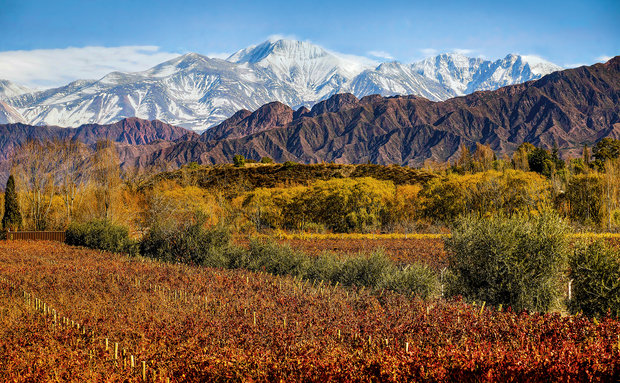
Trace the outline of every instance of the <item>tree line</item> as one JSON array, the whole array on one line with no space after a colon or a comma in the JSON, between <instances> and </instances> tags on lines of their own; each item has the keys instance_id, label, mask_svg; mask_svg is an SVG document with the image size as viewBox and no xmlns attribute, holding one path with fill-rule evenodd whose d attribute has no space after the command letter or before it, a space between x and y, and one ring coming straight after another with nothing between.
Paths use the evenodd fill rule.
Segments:
<instances>
[{"instance_id":1,"label":"tree line","mask_svg":"<svg viewBox=\"0 0 620 383\"><path fill-rule=\"evenodd\" d=\"M531 215L546 209L553 209L579 226L613 230L620 228L620 140L605 138L591 148L584 146L581 157L564 161L559 157L557 149L547 150L527 143L520 146L511 157L498 158L488 145L478 144L474 151L462 146L459 158L452 164L426 164L432 175L407 183L369 177L306 179L277 186L229 191L237 185L204 188L196 177L189 177L201 167L193 162L176 171L180 176L173 179L158 176L167 167L166 163L147 169L122 169L115 145L106 140L91 147L74 141L29 142L16 151L4 197L3 225L4 229L63 230L72 222L85 222L95 219L109 220L128 227L133 235L142 236L156 223L162 227L170 226L199 212L207 217L206 225L224 224L241 233L270 230L353 232L421 231L444 227L463 214L490 215ZM230 169L243 168L248 161L236 155ZM292 163L281 167L283 172L297 172L302 165ZM266 158L256 166L276 166Z\"/></svg>"}]
</instances>

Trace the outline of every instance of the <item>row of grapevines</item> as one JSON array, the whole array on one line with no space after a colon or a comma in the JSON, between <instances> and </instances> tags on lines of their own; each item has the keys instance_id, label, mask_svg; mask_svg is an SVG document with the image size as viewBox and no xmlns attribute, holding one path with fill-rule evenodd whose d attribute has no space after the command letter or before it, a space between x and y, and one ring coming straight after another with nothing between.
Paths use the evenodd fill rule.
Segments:
<instances>
[{"instance_id":1,"label":"row of grapevines","mask_svg":"<svg viewBox=\"0 0 620 383\"><path fill-rule=\"evenodd\" d=\"M309 381L398 381L613 380L620 372L620 321L608 318L593 322L585 317L489 310L482 305L470 305L460 301L422 301L394 293L375 293L362 289L352 289L238 270L219 270L167 264L51 243L10 242L0 244L0 274L4 279L0 300L2 304L0 358L9 362L0 364L0 374L16 381L91 381L142 380L141 369L128 367L127 355L132 355L147 366L147 380L158 381L302 380ZM36 297L63 317L70 318L88 330L86 335L68 326L53 326L49 315L42 315L24 302L23 292ZM105 349L105 339L127 351L125 357L115 358L111 349Z\"/></svg>"}]
</instances>

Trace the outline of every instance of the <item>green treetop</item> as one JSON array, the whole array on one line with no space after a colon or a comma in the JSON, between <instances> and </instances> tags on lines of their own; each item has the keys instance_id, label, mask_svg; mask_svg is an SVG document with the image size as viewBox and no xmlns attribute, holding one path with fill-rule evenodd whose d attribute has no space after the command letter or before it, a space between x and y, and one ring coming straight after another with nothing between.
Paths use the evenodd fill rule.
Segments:
<instances>
[{"instance_id":1,"label":"green treetop","mask_svg":"<svg viewBox=\"0 0 620 383\"><path fill-rule=\"evenodd\" d=\"M2 221L2 226L4 230L16 230L21 229L22 225L22 218L15 188L15 184L14 177L10 175L7 182L5 192L5 206L4 215Z\"/></svg>"}]
</instances>

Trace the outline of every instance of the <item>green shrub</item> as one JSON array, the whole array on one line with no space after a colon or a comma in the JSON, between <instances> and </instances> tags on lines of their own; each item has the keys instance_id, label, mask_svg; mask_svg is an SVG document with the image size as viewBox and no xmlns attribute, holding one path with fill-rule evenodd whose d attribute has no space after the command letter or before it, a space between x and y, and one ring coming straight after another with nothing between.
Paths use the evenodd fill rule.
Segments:
<instances>
[{"instance_id":1,"label":"green shrub","mask_svg":"<svg viewBox=\"0 0 620 383\"><path fill-rule=\"evenodd\" d=\"M343 262L338 256L339 255L329 252L324 252L316 257L311 258L307 268L304 272L303 277L310 280L323 281L329 281L334 283L338 282Z\"/></svg>"},{"instance_id":2,"label":"green shrub","mask_svg":"<svg viewBox=\"0 0 620 383\"><path fill-rule=\"evenodd\" d=\"M292 249L287 245L281 245L272 241L251 240L249 251L239 251L229 259L229 268L243 268L255 271L262 271L280 275L291 275L314 281L323 281L346 286L352 286L389 289L408 294L413 293L423 298L435 297L439 289L439 283L435 275L428 267L416 265L400 269L381 251L376 251L370 254L344 257L331 253L324 253L316 257L308 256Z\"/></svg>"},{"instance_id":3,"label":"green shrub","mask_svg":"<svg viewBox=\"0 0 620 383\"><path fill-rule=\"evenodd\" d=\"M388 275L396 272L396 268L391 260L385 255L383 251L377 250L368 255L364 255L356 257L346 258L340 268L340 272L337 279L342 285L349 286L361 286L378 287L383 280Z\"/></svg>"},{"instance_id":4,"label":"green shrub","mask_svg":"<svg viewBox=\"0 0 620 383\"><path fill-rule=\"evenodd\" d=\"M291 169L297 165L299 165L295 162L291 161L285 161L282 166L283 169L286 170Z\"/></svg>"},{"instance_id":5,"label":"green shrub","mask_svg":"<svg viewBox=\"0 0 620 383\"><path fill-rule=\"evenodd\" d=\"M278 275L303 275L309 261L308 257L292 249L287 245L281 245L271 241L251 240L250 245L247 262L244 267L250 270L259 271L263 271Z\"/></svg>"},{"instance_id":6,"label":"green shrub","mask_svg":"<svg viewBox=\"0 0 620 383\"><path fill-rule=\"evenodd\" d=\"M233 158L233 163L235 167L244 167L246 162L246 160L244 156L240 155L235 155Z\"/></svg>"},{"instance_id":7,"label":"green shrub","mask_svg":"<svg viewBox=\"0 0 620 383\"><path fill-rule=\"evenodd\" d=\"M234 252L230 242L230 234L225 228L217 227L210 229L205 229L202 219L196 222L192 222L180 227L171 228L158 225L154 225L143 239L140 246L140 250L142 255L168 262L175 262L213 267L228 267L230 252Z\"/></svg>"},{"instance_id":8,"label":"green shrub","mask_svg":"<svg viewBox=\"0 0 620 383\"><path fill-rule=\"evenodd\" d=\"M440 292L440 284L438 278L431 268L426 265L420 264L407 265L404 269L386 275L386 276L381 286L384 288L402 293L413 294L423 299L428 299L434 297L439 296Z\"/></svg>"},{"instance_id":9,"label":"green shrub","mask_svg":"<svg viewBox=\"0 0 620 383\"><path fill-rule=\"evenodd\" d=\"M133 255L137 255L138 251L138 246L137 242L130 239L127 228L119 225L116 225L107 220L94 220L84 223L72 223L68 228L66 232L66 243L70 245L75 245L114 252L124 252Z\"/></svg>"},{"instance_id":10,"label":"green shrub","mask_svg":"<svg viewBox=\"0 0 620 383\"><path fill-rule=\"evenodd\" d=\"M599 316L604 315L608 312L613 316L620 317L620 250L607 245L602 240L588 244L578 244L569 262L571 271L569 275L573 282L572 286L573 294L568 306L572 313L582 312L589 316Z\"/></svg>"},{"instance_id":11,"label":"green shrub","mask_svg":"<svg viewBox=\"0 0 620 383\"><path fill-rule=\"evenodd\" d=\"M561 219L544 211L541 216L528 218L519 217L507 218L499 217L485 218L463 217L457 219L450 238L444 240L453 277L449 291L453 294L459 294L469 300L484 302L490 305L500 305L509 306L518 311L525 309L537 311L546 311L558 304L561 294L560 279L567 262L567 227Z\"/></svg>"}]
</instances>

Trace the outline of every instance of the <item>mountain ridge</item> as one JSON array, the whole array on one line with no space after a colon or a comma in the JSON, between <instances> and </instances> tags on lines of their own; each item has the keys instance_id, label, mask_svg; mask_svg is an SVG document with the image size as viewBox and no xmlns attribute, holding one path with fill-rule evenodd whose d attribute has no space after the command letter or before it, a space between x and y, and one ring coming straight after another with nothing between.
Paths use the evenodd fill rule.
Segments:
<instances>
[{"instance_id":1,"label":"mountain ridge","mask_svg":"<svg viewBox=\"0 0 620 383\"><path fill-rule=\"evenodd\" d=\"M278 101L297 109L303 106L309 107L338 93L353 93L357 98L377 93L385 96L413 94L439 101L479 89L493 89L503 85L535 79L549 71L562 69L551 64L536 67L540 72L533 71L524 56L515 56L515 60L506 58L492 62L479 59L470 59L478 65L464 76L455 65L451 66L446 63L460 58L455 55L443 55L443 60L436 60L439 67L433 69L428 58L425 64L379 63L369 59L336 53L308 42L291 40L275 39L238 51L225 60L189 53L157 65L144 71L131 73L113 72L97 80L78 80L58 88L32 92L9 82L0 83L0 98L17 110L30 125L78 126L87 123L109 124L127 117L137 117L149 120L157 119L173 125L199 130L203 130L218 124L242 109L254 111L270 102ZM481 66L488 69L484 72L477 73Z\"/></svg>"},{"instance_id":2,"label":"mountain ridge","mask_svg":"<svg viewBox=\"0 0 620 383\"><path fill-rule=\"evenodd\" d=\"M438 161L454 160L461 145L472 147L477 143L487 144L500 155L510 154L524 141L549 149L557 144L564 153L577 153L584 143L591 145L604 137L620 138L620 55L604 64L598 64L553 73L538 80L505 87L492 91L482 91L436 103L417 96L396 96L392 97L368 96L358 99L352 94L339 94L315 105L311 111L280 125L271 123L263 125L263 131L243 135L243 124L237 128L233 119L224 122L231 138L218 141L211 140L200 155L192 159L201 163L228 162L234 153L257 159L265 155L281 162L288 160L309 163L323 162L396 164L419 166L427 159ZM252 118L252 113L246 114L243 119ZM208 131L201 136L200 140L209 135Z\"/></svg>"}]
</instances>

